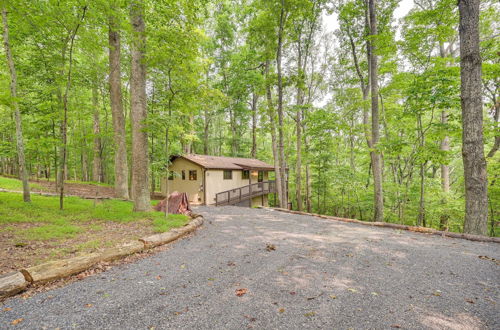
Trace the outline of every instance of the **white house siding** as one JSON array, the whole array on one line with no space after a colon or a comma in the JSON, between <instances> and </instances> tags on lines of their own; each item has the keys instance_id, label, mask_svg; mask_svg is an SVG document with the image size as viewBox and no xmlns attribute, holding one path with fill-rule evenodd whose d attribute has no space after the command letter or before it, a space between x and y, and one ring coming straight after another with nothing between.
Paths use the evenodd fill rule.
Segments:
<instances>
[{"instance_id":1,"label":"white house siding","mask_svg":"<svg viewBox=\"0 0 500 330\"><path fill-rule=\"evenodd\" d=\"M187 193L190 203L197 204L204 204L203 181L204 168L192 162L179 157L170 165L170 171L174 171L174 179L169 181L167 177L162 180L161 191L165 195L175 191ZM189 170L197 170L197 180L189 180ZM181 174L183 169L185 172L185 180L182 180ZM168 192L167 189L167 180L168 182Z\"/></svg>"},{"instance_id":2,"label":"white house siding","mask_svg":"<svg viewBox=\"0 0 500 330\"><path fill-rule=\"evenodd\" d=\"M217 193L251 184L250 183L249 179L243 179L242 177L243 173L242 170L232 170L232 180L224 180L223 175L224 170L206 170L207 190L206 194L207 200L207 204L215 204L215 198Z\"/></svg>"}]
</instances>

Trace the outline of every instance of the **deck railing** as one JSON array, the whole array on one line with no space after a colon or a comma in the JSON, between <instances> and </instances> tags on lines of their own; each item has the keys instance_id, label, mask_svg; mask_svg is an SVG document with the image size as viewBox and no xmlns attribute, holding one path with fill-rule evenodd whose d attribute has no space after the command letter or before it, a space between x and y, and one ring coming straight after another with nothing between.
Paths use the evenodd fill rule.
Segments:
<instances>
[{"instance_id":1,"label":"deck railing","mask_svg":"<svg viewBox=\"0 0 500 330\"><path fill-rule=\"evenodd\" d=\"M275 181L265 181L263 182L259 182L244 186L221 192L216 194L216 206L229 205L233 205L250 199L256 197L267 194L276 192Z\"/></svg>"}]
</instances>

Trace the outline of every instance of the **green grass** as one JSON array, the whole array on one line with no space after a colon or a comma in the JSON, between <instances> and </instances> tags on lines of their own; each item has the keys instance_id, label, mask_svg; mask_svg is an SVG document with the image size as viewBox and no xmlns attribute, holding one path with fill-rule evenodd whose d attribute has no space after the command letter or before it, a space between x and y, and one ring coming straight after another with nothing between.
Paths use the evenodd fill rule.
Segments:
<instances>
[{"instance_id":1,"label":"green grass","mask_svg":"<svg viewBox=\"0 0 500 330\"><path fill-rule=\"evenodd\" d=\"M94 221L112 221L122 223L128 223L141 220L150 220L155 232L163 232L175 227L182 226L188 222L188 217L181 215L169 215L167 220L162 212L132 212L133 206L132 202L116 200L107 200L97 203L93 201L75 197L66 197L64 201L64 210L59 210L59 198L36 195L32 194L32 203L23 203L21 194L15 193L0 192L0 228L11 228L20 223L30 223L40 225L27 229L16 229L20 237L31 240L65 239L74 237L84 230L81 225ZM92 222L89 229L99 231L103 227Z\"/></svg>"},{"instance_id":2,"label":"green grass","mask_svg":"<svg viewBox=\"0 0 500 330\"><path fill-rule=\"evenodd\" d=\"M169 214L167 218L166 219L164 214L161 215L163 215L162 219L157 219L153 220L154 231L157 232L162 233L160 232L165 232L173 228L180 227L187 223L188 219L188 217L184 215L180 214Z\"/></svg>"},{"instance_id":3,"label":"green grass","mask_svg":"<svg viewBox=\"0 0 500 330\"><path fill-rule=\"evenodd\" d=\"M0 176L0 188L6 189L9 190L13 190L22 191L23 187L22 188L22 183L19 179ZM37 184L31 183L30 184L30 188L41 188L41 186Z\"/></svg>"}]
</instances>

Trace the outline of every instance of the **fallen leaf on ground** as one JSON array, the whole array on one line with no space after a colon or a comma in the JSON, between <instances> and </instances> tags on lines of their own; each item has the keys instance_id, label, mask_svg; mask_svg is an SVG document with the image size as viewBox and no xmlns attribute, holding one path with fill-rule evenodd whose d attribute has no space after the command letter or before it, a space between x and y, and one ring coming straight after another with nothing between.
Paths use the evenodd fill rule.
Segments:
<instances>
[{"instance_id":1,"label":"fallen leaf on ground","mask_svg":"<svg viewBox=\"0 0 500 330\"><path fill-rule=\"evenodd\" d=\"M184 264L179 267L182 269L186 268L185 267L185 265Z\"/></svg>"},{"instance_id":2,"label":"fallen leaf on ground","mask_svg":"<svg viewBox=\"0 0 500 330\"><path fill-rule=\"evenodd\" d=\"M336 295L330 295L331 300L332 299L336 299L337 298Z\"/></svg>"},{"instance_id":3,"label":"fallen leaf on ground","mask_svg":"<svg viewBox=\"0 0 500 330\"><path fill-rule=\"evenodd\" d=\"M228 261L227 266L234 266L237 265L233 262L229 262Z\"/></svg>"},{"instance_id":4,"label":"fallen leaf on ground","mask_svg":"<svg viewBox=\"0 0 500 330\"><path fill-rule=\"evenodd\" d=\"M245 319L246 318L251 322L257 321L256 320L256 318L254 317L252 317L248 315L244 315Z\"/></svg>"},{"instance_id":5,"label":"fallen leaf on ground","mask_svg":"<svg viewBox=\"0 0 500 330\"><path fill-rule=\"evenodd\" d=\"M272 244L267 244L266 249L268 252L276 250L276 246Z\"/></svg>"},{"instance_id":6,"label":"fallen leaf on ground","mask_svg":"<svg viewBox=\"0 0 500 330\"><path fill-rule=\"evenodd\" d=\"M473 299L465 299L466 302L473 304L475 303Z\"/></svg>"},{"instance_id":7,"label":"fallen leaf on ground","mask_svg":"<svg viewBox=\"0 0 500 330\"><path fill-rule=\"evenodd\" d=\"M89 307L87 308L94 306L91 304L86 304L85 307Z\"/></svg>"},{"instance_id":8,"label":"fallen leaf on ground","mask_svg":"<svg viewBox=\"0 0 500 330\"><path fill-rule=\"evenodd\" d=\"M494 262L498 265L500 265L500 260L497 260L497 259L486 256L478 256L480 259L487 260Z\"/></svg>"},{"instance_id":9,"label":"fallen leaf on ground","mask_svg":"<svg viewBox=\"0 0 500 330\"><path fill-rule=\"evenodd\" d=\"M401 325L397 324L393 324L392 323L391 328L401 328Z\"/></svg>"},{"instance_id":10,"label":"fallen leaf on ground","mask_svg":"<svg viewBox=\"0 0 500 330\"><path fill-rule=\"evenodd\" d=\"M279 311L279 313L284 313L285 312L285 308L280 308Z\"/></svg>"},{"instance_id":11,"label":"fallen leaf on ground","mask_svg":"<svg viewBox=\"0 0 500 330\"><path fill-rule=\"evenodd\" d=\"M309 313L305 313L304 316L309 317L311 317L315 315L317 313L313 312L307 312Z\"/></svg>"},{"instance_id":12,"label":"fallen leaf on ground","mask_svg":"<svg viewBox=\"0 0 500 330\"><path fill-rule=\"evenodd\" d=\"M440 290L436 290L433 294L435 296L441 296L441 291Z\"/></svg>"},{"instance_id":13,"label":"fallen leaf on ground","mask_svg":"<svg viewBox=\"0 0 500 330\"><path fill-rule=\"evenodd\" d=\"M12 325L16 325L23 321L24 319L22 318L18 318L20 319L13 320L11 323Z\"/></svg>"},{"instance_id":14,"label":"fallen leaf on ground","mask_svg":"<svg viewBox=\"0 0 500 330\"><path fill-rule=\"evenodd\" d=\"M159 274L157 277L156 275L156 279L159 280L162 278Z\"/></svg>"},{"instance_id":15,"label":"fallen leaf on ground","mask_svg":"<svg viewBox=\"0 0 500 330\"><path fill-rule=\"evenodd\" d=\"M239 288L241 289L237 289L235 292L236 296L240 297L247 293L249 291L245 288Z\"/></svg>"},{"instance_id":16,"label":"fallen leaf on ground","mask_svg":"<svg viewBox=\"0 0 500 330\"><path fill-rule=\"evenodd\" d=\"M307 300L312 300L319 297L323 295L323 293L320 293L319 295L312 297L307 297Z\"/></svg>"},{"instance_id":17,"label":"fallen leaf on ground","mask_svg":"<svg viewBox=\"0 0 500 330\"><path fill-rule=\"evenodd\" d=\"M291 290L290 295L295 295L297 293L293 291L292 292Z\"/></svg>"},{"instance_id":18,"label":"fallen leaf on ground","mask_svg":"<svg viewBox=\"0 0 500 330\"><path fill-rule=\"evenodd\" d=\"M6 308L4 308L3 311L8 312L6 311L10 311L13 309L8 307Z\"/></svg>"},{"instance_id":19,"label":"fallen leaf on ground","mask_svg":"<svg viewBox=\"0 0 500 330\"><path fill-rule=\"evenodd\" d=\"M376 292L371 292L372 295L376 296L379 294Z\"/></svg>"},{"instance_id":20,"label":"fallen leaf on ground","mask_svg":"<svg viewBox=\"0 0 500 330\"><path fill-rule=\"evenodd\" d=\"M354 293L358 291L357 290L353 288L348 288L348 292L349 291Z\"/></svg>"}]
</instances>

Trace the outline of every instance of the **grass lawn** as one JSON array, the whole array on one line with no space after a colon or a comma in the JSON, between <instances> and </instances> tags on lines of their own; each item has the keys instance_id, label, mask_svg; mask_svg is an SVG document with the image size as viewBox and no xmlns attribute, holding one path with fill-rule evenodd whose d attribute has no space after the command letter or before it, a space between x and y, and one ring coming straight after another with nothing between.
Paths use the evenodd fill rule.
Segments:
<instances>
[{"instance_id":1,"label":"grass lawn","mask_svg":"<svg viewBox=\"0 0 500 330\"><path fill-rule=\"evenodd\" d=\"M0 274L18 268L37 264L48 260L60 258L111 246L115 244L159 232L164 232L176 227L180 227L186 224L190 218L183 215L169 215L167 219L163 213L157 212L132 212L133 204L127 201L113 200L105 200L101 202L73 197L65 197L65 210L59 210L59 197L49 197L32 194L32 203L23 203L21 194L15 193L0 192ZM18 189L15 184L20 182L14 179L0 178L0 187L7 189Z\"/></svg>"},{"instance_id":2,"label":"grass lawn","mask_svg":"<svg viewBox=\"0 0 500 330\"><path fill-rule=\"evenodd\" d=\"M11 190L22 191L22 181L19 180L15 178L11 178L2 176L0 176L0 188L8 190ZM30 182L30 188L42 188L38 185Z\"/></svg>"}]
</instances>

